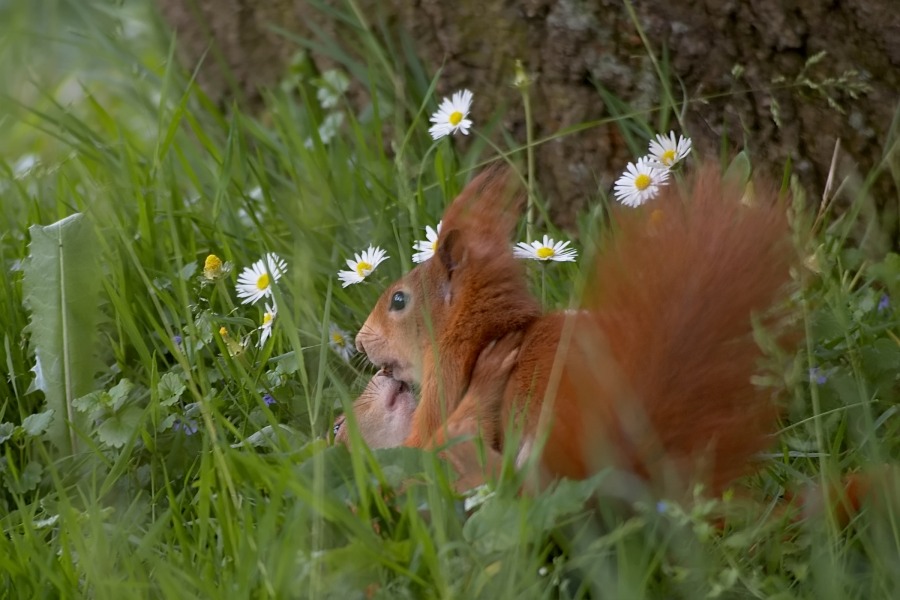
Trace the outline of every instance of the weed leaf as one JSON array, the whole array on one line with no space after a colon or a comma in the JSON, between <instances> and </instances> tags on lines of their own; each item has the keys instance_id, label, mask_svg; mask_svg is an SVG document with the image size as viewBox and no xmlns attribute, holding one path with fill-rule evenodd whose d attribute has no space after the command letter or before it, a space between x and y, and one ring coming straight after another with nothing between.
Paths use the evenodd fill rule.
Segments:
<instances>
[{"instance_id":1,"label":"weed leaf","mask_svg":"<svg viewBox=\"0 0 900 600\"><path fill-rule=\"evenodd\" d=\"M33 225L30 229L30 256L24 268L23 300L30 313L29 329L36 359L42 375L42 388L49 408L57 415L47 431L48 438L59 451L73 453L76 438L66 424L83 429L87 422L84 416L76 413L73 400L91 391L95 365L95 342L99 314L98 299L101 275L97 259L98 245L90 225L82 214L75 214L49 226Z\"/></svg>"}]
</instances>

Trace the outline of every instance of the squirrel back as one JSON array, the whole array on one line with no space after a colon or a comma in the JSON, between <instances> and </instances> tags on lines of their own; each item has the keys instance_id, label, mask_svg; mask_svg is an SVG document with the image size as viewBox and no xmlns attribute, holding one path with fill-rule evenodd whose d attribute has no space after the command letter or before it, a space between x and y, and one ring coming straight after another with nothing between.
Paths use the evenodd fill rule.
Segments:
<instances>
[{"instance_id":1,"label":"squirrel back","mask_svg":"<svg viewBox=\"0 0 900 600\"><path fill-rule=\"evenodd\" d=\"M778 413L770 394L751 382L762 353L754 338L752 315L765 312L783 299L794 255L784 208L773 189L756 183L751 206L745 205L742 187L726 182L716 167L706 166L695 176L689 189L669 185L650 206L618 215L617 230L596 259L582 311L547 316L542 321L554 320L524 338L519 357L521 366L507 390L502 419L527 406L529 421L549 423L549 435L541 457L544 468L552 474L583 477L605 465L614 464L659 481L672 477L703 482L716 491L749 470L755 454L770 445Z\"/></svg>"}]
</instances>

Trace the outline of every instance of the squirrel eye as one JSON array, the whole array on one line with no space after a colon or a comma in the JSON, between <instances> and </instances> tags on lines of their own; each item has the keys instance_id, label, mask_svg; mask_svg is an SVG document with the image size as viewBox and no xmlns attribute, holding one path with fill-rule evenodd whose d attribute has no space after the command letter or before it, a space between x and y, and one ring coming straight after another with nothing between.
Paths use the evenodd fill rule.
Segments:
<instances>
[{"instance_id":1,"label":"squirrel eye","mask_svg":"<svg viewBox=\"0 0 900 600\"><path fill-rule=\"evenodd\" d=\"M341 416L336 419L336 420L333 426L333 435L335 436L339 433L340 429L343 424L345 420L345 416Z\"/></svg>"},{"instance_id":2,"label":"squirrel eye","mask_svg":"<svg viewBox=\"0 0 900 600\"><path fill-rule=\"evenodd\" d=\"M407 293L400 291L396 291L391 298L391 301L389 309L392 311L398 311L402 310L406 307L407 297Z\"/></svg>"}]
</instances>

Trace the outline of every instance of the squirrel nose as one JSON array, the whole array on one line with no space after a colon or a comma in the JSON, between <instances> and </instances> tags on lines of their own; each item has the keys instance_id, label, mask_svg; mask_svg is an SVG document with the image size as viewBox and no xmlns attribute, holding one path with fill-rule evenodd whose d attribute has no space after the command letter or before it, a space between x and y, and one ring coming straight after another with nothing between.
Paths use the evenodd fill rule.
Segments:
<instances>
[{"instance_id":1,"label":"squirrel nose","mask_svg":"<svg viewBox=\"0 0 900 600\"><path fill-rule=\"evenodd\" d=\"M355 344L356 348L359 352L363 354L367 354L365 350L362 337L363 337L361 332L355 337Z\"/></svg>"}]
</instances>

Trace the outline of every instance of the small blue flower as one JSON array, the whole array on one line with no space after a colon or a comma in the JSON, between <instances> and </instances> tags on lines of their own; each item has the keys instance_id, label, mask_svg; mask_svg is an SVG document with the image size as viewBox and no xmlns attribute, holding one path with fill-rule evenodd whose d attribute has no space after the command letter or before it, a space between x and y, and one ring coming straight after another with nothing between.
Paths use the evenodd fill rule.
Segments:
<instances>
[{"instance_id":1,"label":"small blue flower","mask_svg":"<svg viewBox=\"0 0 900 600\"><path fill-rule=\"evenodd\" d=\"M198 429L198 424L194 419L186 418L180 418L173 423L172 428L173 431L183 431L187 436L191 436L197 433Z\"/></svg>"},{"instance_id":2,"label":"small blue flower","mask_svg":"<svg viewBox=\"0 0 900 600\"><path fill-rule=\"evenodd\" d=\"M659 514L664 514L666 511L668 506L666 502L663 500L659 500L656 505L656 509Z\"/></svg>"},{"instance_id":3,"label":"small blue flower","mask_svg":"<svg viewBox=\"0 0 900 600\"><path fill-rule=\"evenodd\" d=\"M177 347L181 347L183 340L182 336L178 335L176 335L172 338L174 343Z\"/></svg>"},{"instance_id":4,"label":"small blue flower","mask_svg":"<svg viewBox=\"0 0 900 600\"><path fill-rule=\"evenodd\" d=\"M877 307L878 312L883 312L887 310L890 306L890 300L889 295L885 293L881 297Z\"/></svg>"},{"instance_id":5,"label":"small blue flower","mask_svg":"<svg viewBox=\"0 0 900 600\"><path fill-rule=\"evenodd\" d=\"M275 405L276 401L272 395L271 397L271 395L267 393L263 395L262 399L266 406L270 406Z\"/></svg>"},{"instance_id":6,"label":"small blue flower","mask_svg":"<svg viewBox=\"0 0 900 600\"><path fill-rule=\"evenodd\" d=\"M818 367L812 367L809 371L809 377L811 382L814 382L819 385L822 385L826 383L828 379L826 374Z\"/></svg>"}]
</instances>

